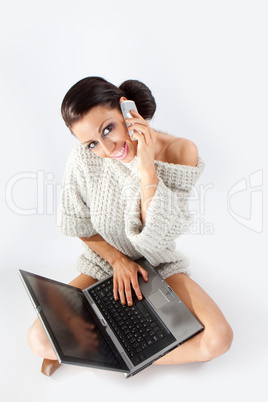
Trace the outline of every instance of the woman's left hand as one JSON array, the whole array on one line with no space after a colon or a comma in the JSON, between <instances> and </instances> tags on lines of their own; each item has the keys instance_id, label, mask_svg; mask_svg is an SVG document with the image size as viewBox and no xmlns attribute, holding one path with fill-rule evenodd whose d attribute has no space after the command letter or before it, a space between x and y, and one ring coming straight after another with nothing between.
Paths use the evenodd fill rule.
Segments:
<instances>
[{"instance_id":1,"label":"woman's left hand","mask_svg":"<svg viewBox=\"0 0 268 402\"><path fill-rule=\"evenodd\" d=\"M131 124L128 128L129 131L135 131L131 138L138 141L137 150L137 156L138 166L141 171L145 171L149 172L155 169L154 160L155 160L156 142L156 132L152 129L147 121L138 113L131 109L132 118L126 119L126 123Z\"/></svg>"}]
</instances>

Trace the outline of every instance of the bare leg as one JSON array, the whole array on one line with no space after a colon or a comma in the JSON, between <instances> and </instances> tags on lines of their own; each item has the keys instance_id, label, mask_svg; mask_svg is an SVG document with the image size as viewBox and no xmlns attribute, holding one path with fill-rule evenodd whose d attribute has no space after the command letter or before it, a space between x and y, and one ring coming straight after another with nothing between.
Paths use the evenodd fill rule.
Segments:
<instances>
[{"instance_id":1,"label":"bare leg","mask_svg":"<svg viewBox=\"0 0 268 402\"><path fill-rule=\"evenodd\" d=\"M47 336L39 319L37 318L30 329L28 336L28 342L33 353L39 356L44 358L54 360L58 360L55 354ZM73 280L68 284L79 288L84 289L97 281L93 278L85 274L81 274Z\"/></svg>"},{"instance_id":2,"label":"bare leg","mask_svg":"<svg viewBox=\"0 0 268 402\"><path fill-rule=\"evenodd\" d=\"M183 302L200 321L204 325L205 330L158 360L153 364L175 364L202 361L208 361L226 352L231 346L233 335L232 331L228 323L219 308L215 303L207 294L204 290L185 274L176 274L165 280L178 295Z\"/></svg>"}]
</instances>

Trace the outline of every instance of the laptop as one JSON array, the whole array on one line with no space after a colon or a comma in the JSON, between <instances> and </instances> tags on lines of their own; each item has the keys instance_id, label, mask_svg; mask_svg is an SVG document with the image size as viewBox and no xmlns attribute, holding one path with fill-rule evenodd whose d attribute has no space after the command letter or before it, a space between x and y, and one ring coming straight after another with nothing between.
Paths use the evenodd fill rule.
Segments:
<instances>
[{"instance_id":1,"label":"laptop","mask_svg":"<svg viewBox=\"0 0 268 402\"><path fill-rule=\"evenodd\" d=\"M144 257L135 261L147 270L149 279L146 283L139 275L139 284L144 299L139 301L133 291L133 306L123 305L119 300L115 301L113 295L113 277L111 276L92 285L84 290L19 269L20 276L58 359L59 363L77 365L121 372L128 378L138 373L166 354L203 330L203 326L195 317L163 279L156 270Z\"/></svg>"}]
</instances>

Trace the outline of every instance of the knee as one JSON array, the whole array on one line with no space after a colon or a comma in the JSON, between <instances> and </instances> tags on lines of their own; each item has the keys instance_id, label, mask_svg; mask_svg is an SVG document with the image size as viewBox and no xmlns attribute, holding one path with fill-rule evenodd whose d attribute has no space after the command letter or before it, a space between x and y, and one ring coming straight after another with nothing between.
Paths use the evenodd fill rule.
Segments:
<instances>
[{"instance_id":1,"label":"knee","mask_svg":"<svg viewBox=\"0 0 268 402\"><path fill-rule=\"evenodd\" d=\"M227 322L219 324L213 328L205 329L205 334L203 348L204 357L204 361L209 361L225 353L230 349L233 339L233 332L231 328Z\"/></svg>"},{"instance_id":2,"label":"knee","mask_svg":"<svg viewBox=\"0 0 268 402\"><path fill-rule=\"evenodd\" d=\"M27 340L31 350L34 354L42 358L54 356L54 352L49 341L45 332L37 323L34 323L32 327L30 329L27 336Z\"/></svg>"}]
</instances>

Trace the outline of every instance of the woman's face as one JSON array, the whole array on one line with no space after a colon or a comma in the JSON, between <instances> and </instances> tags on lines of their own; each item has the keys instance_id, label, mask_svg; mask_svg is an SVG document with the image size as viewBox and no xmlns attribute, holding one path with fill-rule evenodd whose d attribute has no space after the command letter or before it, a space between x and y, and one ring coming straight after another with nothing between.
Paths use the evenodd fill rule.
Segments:
<instances>
[{"instance_id":1,"label":"woman's face","mask_svg":"<svg viewBox=\"0 0 268 402\"><path fill-rule=\"evenodd\" d=\"M117 109L110 109L104 106L97 106L92 109L80 120L72 125L72 131L78 139L96 155L103 158L111 158L118 159L125 163L129 163L134 158L137 153L137 141L133 141L130 139L129 132L126 126L122 113Z\"/></svg>"}]
</instances>

